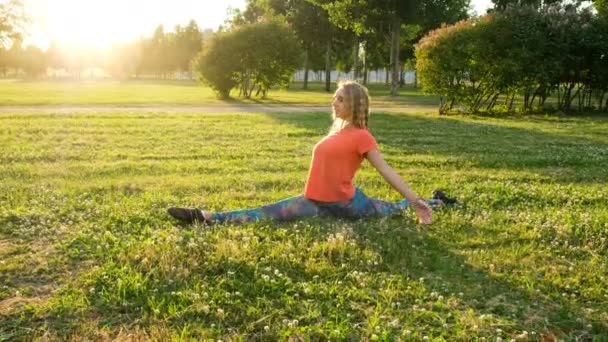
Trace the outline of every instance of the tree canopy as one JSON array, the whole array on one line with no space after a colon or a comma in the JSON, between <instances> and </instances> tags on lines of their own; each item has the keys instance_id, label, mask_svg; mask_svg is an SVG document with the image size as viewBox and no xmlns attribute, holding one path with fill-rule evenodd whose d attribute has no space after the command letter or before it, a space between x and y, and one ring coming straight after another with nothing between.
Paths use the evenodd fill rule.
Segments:
<instances>
[{"instance_id":1,"label":"tree canopy","mask_svg":"<svg viewBox=\"0 0 608 342\"><path fill-rule=\"evenodd\" d=\"M287 85L298 63L300 47L294 33L285 23L275 19L249 24L244 24L225 32L220 32L214 36L196 59L195 67L203 81L214 89L220 97L227 98L231 89L238 86L240 95L251 98L253 91L257 89L256 95L265 96L270 87L276 85Z\"/></svg>"},{"instance_id":2,"label":"tree canopy","mask_svg":"<svg viewBox=\"0 0 608 342\"><path fill-rule=\"evenodd\" d=\"M0 46L8 47L14 39L22 38L23 34L24 26L28 20L25 14L23 5L21 0L10 0L6 2L0 2Z\"/></svg>"}]
</instances>

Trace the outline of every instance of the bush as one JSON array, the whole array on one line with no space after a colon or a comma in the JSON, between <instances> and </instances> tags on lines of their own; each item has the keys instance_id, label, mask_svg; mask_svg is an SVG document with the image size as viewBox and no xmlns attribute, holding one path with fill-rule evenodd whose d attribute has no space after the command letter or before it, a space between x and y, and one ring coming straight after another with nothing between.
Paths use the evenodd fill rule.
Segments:
<instances>
[{"instance_id":1,"label":"bush","mask_svg":"<svg viewBox=\"0 0 608 342\"><path fill-rule=\"evenodd\" d=\"M573 104L578 104L578 110L595 107L602 109L608 90L608 47L604 42L608 34L608 24L588 10L551 4L538 10L532 7L522 6L509 7L504 11L443 27L431 32L421 39L416 48L417 73L424 90L441 96L440 113L452 110L455 104L463 104L468 112L487 111L498 105L506 106L507 110L513 110L514 96L523 95L520 112L533 112L545 106L545 100L553 93L557 94L558 109L569 113Z\"/></svg>"},{"instance_id":2,"label":"bush","mask_svg":"<svg viewBox=\"0 0 608 342\"><path fill-rule=\"evenodd\" d=\"M238 26L230 31L216 34L195 60L194 67L199 73L201 80L210 86L223 98L229 97L230 91L238 86L241 96L250 97L257 88L257 95L265 96L269 88L276 85L286 85L289 81L298 64L299 55L301 50L293 30L284 23L274 20Z\"/></svg>"}]
</instances>

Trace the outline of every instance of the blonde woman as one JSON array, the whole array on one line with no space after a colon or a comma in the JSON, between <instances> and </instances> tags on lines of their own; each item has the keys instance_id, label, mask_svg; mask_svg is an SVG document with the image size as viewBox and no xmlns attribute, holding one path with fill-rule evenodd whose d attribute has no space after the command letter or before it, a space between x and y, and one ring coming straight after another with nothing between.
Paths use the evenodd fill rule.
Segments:
<instances>
[{"instance_id":1,"label":"blonde woman","mask_svg":"<svg viewBox=\"0 0 608 342\"><path fill-rule=\"evenodd\" d=\"M432 224L432 206L455 203L456 199L448 198L442 191L435 191L431 200L423 200L414 193L407 184L385 161L368 127L370 100L367 89L354 81L340 83L332 102L333 112L333 122L330 132L315 145L307 180L303 195L285 199L275 203L256 208L224 212L212 212L194 208L168 208L169 215L188 223L198 222L207 224L227 222L248 222L268 219L281 220L290 220L304 217L319 216L332 216L352 219L376 216L389 216L400 212L408 207L413 207L420 221L425 224ZM352 180L364 159L367 159L389 184L403 196L403 200L396 202L388 202L367 197L360 189L353 186Z\"/></svg>"}]
</instances>

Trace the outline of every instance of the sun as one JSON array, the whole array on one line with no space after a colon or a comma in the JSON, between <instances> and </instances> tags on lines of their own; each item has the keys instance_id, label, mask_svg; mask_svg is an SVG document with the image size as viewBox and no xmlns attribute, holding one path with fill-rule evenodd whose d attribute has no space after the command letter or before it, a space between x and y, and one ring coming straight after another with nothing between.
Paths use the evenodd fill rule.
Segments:
<instances>
[{"instance_id":1,"label":"sun","mask_svg":"<svg viewBox=\"0 0 608 342\"><path fill-rule=\"evenodd\" d=\"M45 18L44 27L49 38L70 45L83 48L106 48L115 43L124 42L134 38L137 34L136 28L140 26L140 16L133 13L141 13L141 9L132 8L136 2L104 1L81 1L60 0L51 2L38 2L38 11L42 12Z\"/></svg>"},{"instance_id":2,"label":"sun","mask_svg":"<svg viewBox=\"0 0 608 342\"><path fill-rule=\"evenodd\" d=\"M238 8L245 8L246 0L149 0L145 1L131 0L23 0L27 14L31 17L34 27L31 31L30 40L40 45L54 41L62 45L68 45L84 48L105 48L110 47L115 43L131 42L143 36L151 36L155 28L160 24L164 25L165 32L171 32L177 24L185 25L193 18L201 28L216 28L225 21L227 7Z\"/></svg>"}]
</instances>

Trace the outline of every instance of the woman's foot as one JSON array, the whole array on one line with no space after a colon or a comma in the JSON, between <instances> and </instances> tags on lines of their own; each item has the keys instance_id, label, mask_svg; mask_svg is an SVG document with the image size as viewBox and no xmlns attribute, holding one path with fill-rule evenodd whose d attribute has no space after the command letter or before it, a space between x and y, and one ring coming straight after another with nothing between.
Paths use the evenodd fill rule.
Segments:
<instances>
[{"instance_id":1,"label":"woman's foot","mask_svg":"<svg viewBox=\"0 0 608 342\"><path fill-rule=\"evenodd\" d=\"M211 221L205 216L209 216L200 209L196 208L182 208L172 207L168 209L168 213L173 217L179 220L189 224L196 223L194 222L210 225Z\"/></svg>"},{"instance_id":2,"label":"woman's foot","mask_svg":"<svg viewBox=\"0 0 608 342\"><path fill-rule=\"evenodd\" d=\"M439 200L445 205L454 205L458 203L457 199L453 197L449 197L441 190L434 190L432 196L433 199Z\"/></svg>"}]
</instances>

